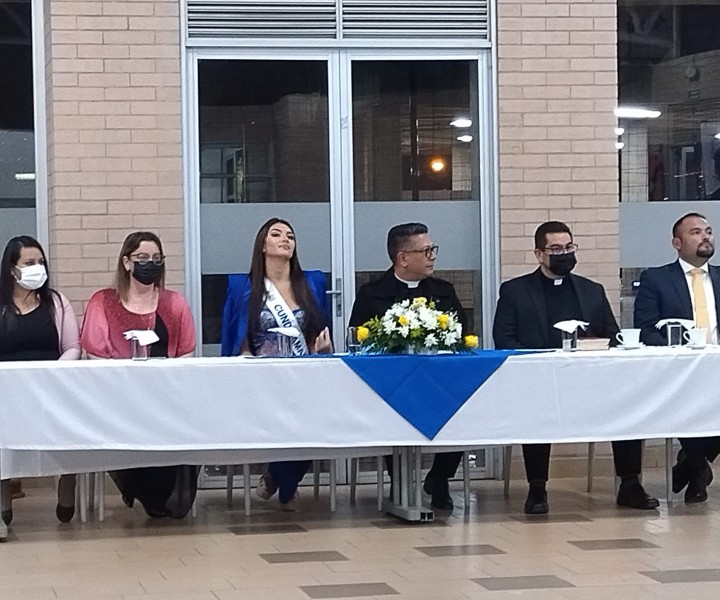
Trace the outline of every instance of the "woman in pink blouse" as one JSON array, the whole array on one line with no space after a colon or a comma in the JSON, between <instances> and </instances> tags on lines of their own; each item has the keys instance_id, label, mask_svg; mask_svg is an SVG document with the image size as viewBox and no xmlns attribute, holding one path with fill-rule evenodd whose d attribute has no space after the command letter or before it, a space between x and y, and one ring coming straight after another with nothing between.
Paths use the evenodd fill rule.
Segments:
<instances>
[{"instance_id":1,"label":"woman in pink blouse","mask_svg":"<svg viewBox=\"0 0 720 600\"><path fill-rule=\"evenodd\" d=\"M0 264L0 361L51 360L72 360L80 358L79 328L76 314L66 297L49 286L47 259L43 249L37 240L28 236L19 236L10 240L6 246ZM63 475L59 480L56 514L60 522L69 522L74 514L75 475ZM8 526L13 518L10 479L1 482L2 490L1 518Z\"/></svg>"},{"instance_id":2,"label":"woman in pink blouse","mask_svg":"<svg viewBox=\"0 0 720 600\"><path fill-rule=\"evenodd\" d=\"M131 343L122 335L129 330L153 330L159 339L150 348L149 356L172 358L190 356L195 349L195 331L189 307L181 294L165 289L165 260L160 239L154 233L141 231L130 234L123 244L118 261L114 287L97 291L87 305L81 336L82 347L91 358L117 359L131 358ZM110 473L121 492L126 505L133 506L135 499L139 500L150 518L170 517L181 518L186 515L194 500L196 490L197 468L188 466L141 468L117 471Z\"/></svg>"}]
</instances>

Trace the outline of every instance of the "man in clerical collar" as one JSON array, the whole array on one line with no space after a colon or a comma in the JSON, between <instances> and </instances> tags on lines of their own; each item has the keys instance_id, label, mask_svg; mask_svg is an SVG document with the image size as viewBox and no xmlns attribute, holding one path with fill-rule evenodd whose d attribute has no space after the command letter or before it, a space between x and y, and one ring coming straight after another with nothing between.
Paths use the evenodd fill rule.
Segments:
<instances>
[{"instance_id":1,"label":"man in clerical collar","mask_svg":"<svg viewBox=\"0 0 720 600\"><path fill-rule=\"evenodd\" d=\"M641 340L648 345L667 345L667 338L664 328L658 329L655 325L662 319L683 319L695 322L696 327L705 329L707 343L718 343L718 318L720 314L720 267L710 265L708 261L714 254L714 238L711 226L703 215L694 212L686 214L676 221L672 229L672 244L678 255L677 261L662 266L647 269L642 273L634 308L635 327L641 328ZM698 503L707 500L707 487L714 477L710 465L720 453L720 437L679 439L683 448L678 455L677 463L673 468L673 492L678 493L686 488L685 503Z\"/></svg>"},{"instance_id":2,"label":"man in clerical collar","mask_svg":"<svg viewBox=\"0 0 720 600\"><path fill-rule=\"evenodd\" d=\"M534 238L534 254L540 266L534 271L501 284L493 328L494 343L497 349L549 349L562 347L561 332L553 326L560 321L577 320L590 323L583 335L589 337L608 338L614 346L619 329L602 285L572 273L577 261L576 254L578 247L568 226L560 221L550 221L538 226ZM622 479L617 498L617 505L641 509L655 509L660 503L647 494L640 483L642 444L641 440L632 440L612 443L616 474ZM543 514L548 512L546 485L548 479L551 444L523 444L523 453L529 490L524 509L527 514Z\"/></svg>"},{"instance_id":3,"label":"man in clerical collar","mask_svg":"<svg viewBox=\"0 0 720 600\"><path fill-rule=\"evenodd\" d=\"M464 333L467 333L467 318L451 282L432 276L439 248L430 238L427 226L421 223L406 223L392 227L387 234L387 249L392 265L380 278L364 285L358 290L349 322L349 326L360 326L374 317L382 317L391 306L399 301L421 297L434 301L438 310L456 312ZM425 479L424 489L431 497L431 505L437 509L453 509L453 502L449 492L448 479L454 476L462 456L461 452L436 454L432 468ZM389 472L392 476L391 462L386 458Z\"/></svg>"}]
</instances>

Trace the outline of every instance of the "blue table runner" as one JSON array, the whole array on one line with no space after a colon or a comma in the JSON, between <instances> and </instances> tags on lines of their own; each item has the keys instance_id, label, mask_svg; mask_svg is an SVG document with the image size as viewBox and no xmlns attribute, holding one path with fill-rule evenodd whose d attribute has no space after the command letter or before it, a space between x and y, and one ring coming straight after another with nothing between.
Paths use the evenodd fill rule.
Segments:
<instances>
[{"instance_id":1,"label":"blue table runner","mask_svg":"<svg viewBox=\"0 0 720 600\"><path fill-rule=\"evenodd\" d=\"M398 413L429 439L433 439L444 426L470 397L503 363L509 356L525 353L521 351L486 350L464 354L444 355L343 355L342 360L370 387Z\"/></svg>"}]
</instances>

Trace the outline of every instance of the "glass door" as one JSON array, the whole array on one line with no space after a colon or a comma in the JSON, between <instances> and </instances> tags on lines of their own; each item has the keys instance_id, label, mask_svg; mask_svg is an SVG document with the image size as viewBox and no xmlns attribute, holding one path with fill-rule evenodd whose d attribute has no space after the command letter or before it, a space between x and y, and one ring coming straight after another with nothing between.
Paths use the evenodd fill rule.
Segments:
<instances>
[{"instance_id":1,"label":"glass door","mask_svg":"<svg viewBox=\"0 0 720 600\"><path fill-rule=\"evenodd\" d=\"M333 293L339 274L333 260L333 172L331 145L331 100L329 96L329 59L325 56L270 58L209 57L197 60L197 170L199 203L202 311L202 346L204 355L218 355L228 274L249 272L255 234L268 218L279 217L291 223L296 232L298 256L304 270L321 270L326 276L328 289ZM339 295L332 295L333 330L342 329L342 307Z\"/></svg>"}]
</instances>

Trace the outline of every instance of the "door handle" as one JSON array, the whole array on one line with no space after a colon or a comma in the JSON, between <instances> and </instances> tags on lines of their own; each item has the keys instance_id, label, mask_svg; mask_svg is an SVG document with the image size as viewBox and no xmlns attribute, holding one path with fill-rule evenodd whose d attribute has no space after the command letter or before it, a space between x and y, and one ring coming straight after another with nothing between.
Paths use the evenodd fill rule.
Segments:
<instances>
[{"instance_id":1,"label":"door handle","mask_svg":"<svg viewBox=\"0 0 720 600\"><path fill-rule=\"evenodd\" d=\"M335 307L335 317L343 317L342 306L342 278L336 278L335 285L335 289L326 290L326 294L334 299Z\"/></svg>"}]
</instances>

